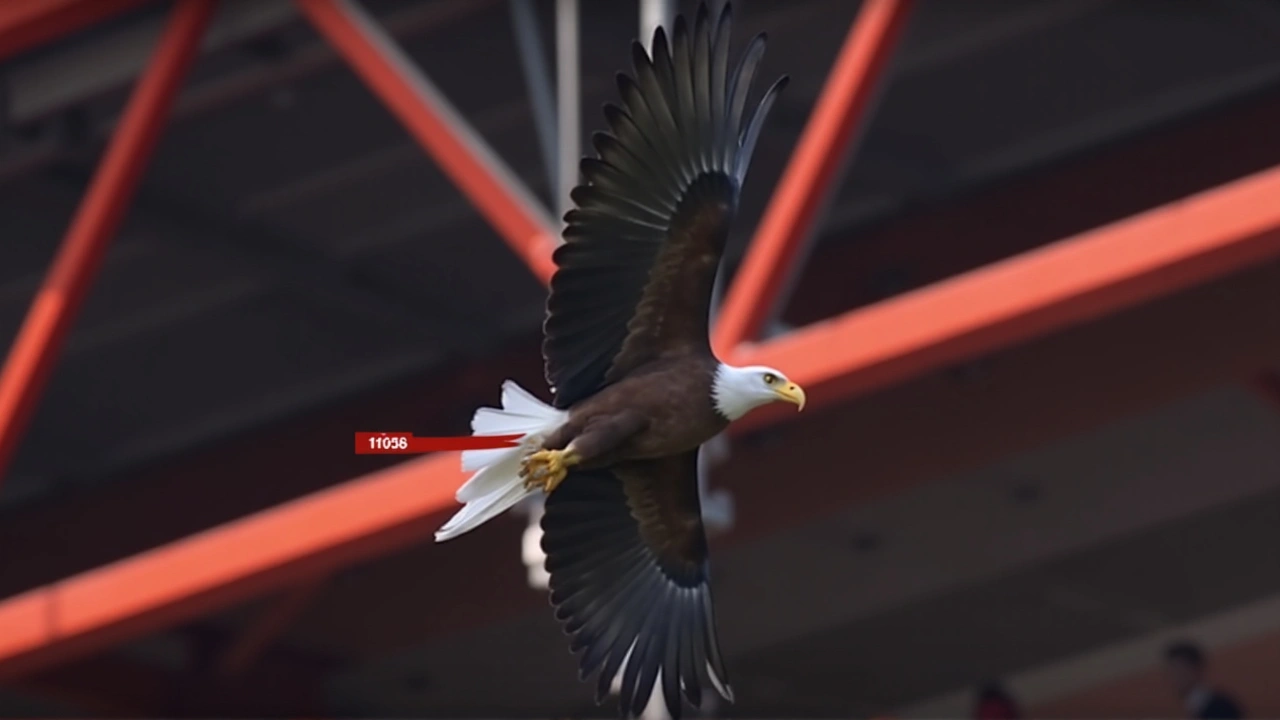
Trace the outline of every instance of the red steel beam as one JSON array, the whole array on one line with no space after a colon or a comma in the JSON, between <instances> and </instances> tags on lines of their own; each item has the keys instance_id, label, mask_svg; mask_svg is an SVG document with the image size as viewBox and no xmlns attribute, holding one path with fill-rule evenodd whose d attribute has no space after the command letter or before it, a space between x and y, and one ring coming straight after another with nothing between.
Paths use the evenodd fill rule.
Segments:
<instances>
[{"instance_id":1,"label":"red steel beam","mask_svg":"<svg viewBox=\"0 0 1280 720\"><path fill-rule=\"evenodd\" d=\"M1280 254L1280 166L1179 201L934 284L917 291L796 330L780 340L742 349L734 357L736 363L760 363L786 368L788 375L811 390L814 406L830 404L913 376L1073 325L1230 273ZM767 421L773 410L757 413L743 424L748 426Z\"/></svg>"},{"instance_id":2,"label":"red steel beam","mask_svg":"<svg viewBox=\"0 0 1280 720\"><path fill-rule=\"evenodd\" d=\"M0 5L0 61L47 43L154 0L4 0Z\"/></svg>"},{"instance_id":3,"label":"red steel beam","mask_svg":"<svg viewBox=\"0 0 1280 720\"><path fill-rule=\"evenodd\" d=\"M828 404L902 380L913 374L992 350L1209 280L1280 254L1280 168L1275 168L974 272L811 326L746 352L742 357L781 364L798 380L812 386L815 404ZM463 479L456 454L413 460L119 562L33 590L0 603L0 679L42 668L418 541L435 531L435 520L454 509L453 492ZM752 417L777 418L766 411Z\"/></svg>"},{"instance_id":4,"label":"red steel beam","mask_svg":"<svg viewBox=\"0 0 1280 720\"><path fill-rule=\"evenodd\" d=\"M294 585L429 536L436 528L422 520L453 504L454 490L464 480L458 456L452 453L415 459L116 563L19 595L0 604L0 680L35 671L279 588Z\"/></svg>"},{"instance_id":5,"label":"red steel beam","mask_svg":"<svg viewBox=\"0 0 1280 720\"><path fill-rule=\"evenodd\" d=\"M297 5L312 24L390 110L539 279L547 284L555 268L550 256L558 242L556 225L521 181L484 142L441 93L377 23L375 19L350 0L297 0Z\"/></svg>"},{"instance_id":6,"label":"red steel beam","mask_svg":"<svg viewBox=\"0 0 1280 720\"><path fill-rule=\"evenodd\" d=\"M771 198L745 256L728 291L716 321L713 346L725 357L737 346L758 336L790 277L826 203L836 186L861 130L865 127L884 71L901 36L913 4L912 0L866 0L859 12L812 111L810 119Z\"/></svg>"},{"instance_id":7,"label":"red steel beam","mask_svg":"<svg viewBox=\"0 0 1280 720\"><path fill-rule=\"evenodd\" d=\"M454 181L544 284L548 284L555 269L551 256L557 242L551 222L514 173L507 169L456 111L375 20L354 3L346 0L298 0L298 5L312 23ZM302 610L323 581L314 581L293 590L255 622L224 657L220 667L225 674L238 674L276 637L285 631L292 618Z\"/></svg>"},{"instance_id":8,"label":"red steel beam","mask_svg":"<svg viewBox=\"0 0 1280 720\"><path fill-rule=\"evenodd\" d=\"M176 4L150 63L137 84L49 272L35 298L0 373L0 479L4 476L67 334L148 164L182 80L199 49L199 42L213 12L217 0L185 0Z\"/></svg>"}]
</instances>

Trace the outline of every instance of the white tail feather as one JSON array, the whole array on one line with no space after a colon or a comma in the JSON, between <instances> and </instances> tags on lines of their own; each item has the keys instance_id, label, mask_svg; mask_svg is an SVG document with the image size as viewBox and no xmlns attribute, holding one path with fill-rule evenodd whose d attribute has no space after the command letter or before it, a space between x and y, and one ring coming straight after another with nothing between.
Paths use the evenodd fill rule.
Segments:
<instances>
[{"instance_id":1,"label":"white tail feather","mask_svg":"<svg viewBox=\"0 0 1280 720\"><path fill-rule=\"evenodd\" d=\"M526 489L518 473L523 455L539 445L547 434L559 427L567 418L567 412L548 405L509 379L502 384L501 408L479 408L474 415L472 422L473 436L483 436L517 434L522 436L518 447L510 448L463 451L461 460L463 471L476 473L456 492L456 499L465 505L435 534L436 542L443 542L472 530L509 509L521 500L538 491Z\"/></svg>"}]
</instances>

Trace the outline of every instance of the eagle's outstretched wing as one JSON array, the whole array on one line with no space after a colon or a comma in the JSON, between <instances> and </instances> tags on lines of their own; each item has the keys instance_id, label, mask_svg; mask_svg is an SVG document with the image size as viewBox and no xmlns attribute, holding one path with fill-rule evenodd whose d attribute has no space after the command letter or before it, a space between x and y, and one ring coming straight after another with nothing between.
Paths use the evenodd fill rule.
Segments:
<instances>
[{"instance_id":1,"label":"eagle's outstretched wing","mask_svg":"<svg viewBox=\"0 0 1280 720\"><path fill-rule=\"evenodd\" d=\"M610 470L572 472L548 498L541 524L553 606L571 637L571 650L581 652L580 671L583 680L598 670L597 702L604 700L613 679L621 673L620 708L626 717L640 716L658 683L672 718L681 717L681 694L698 707L704 691L715 690L728 700L733 700L718 643L709 582L706 538L699 507L697 449L680 455L619 465Z\"/></svg>"},{"instance_id":2,"label":"eagle's outstretched wing","mask_svg":"<svg viewBox=\"0 0 1280 720\"><path fill-rule=\"evenodd\" d=\"M568 407L647 361L666 353L689 349L709 350L707 324L713 283L750 159L765 116L788 78L782 76L753 107L747 104L748 92L764 50L765 35L756 35L731 73L728 64L730 9L727 2L718 19L710 19L705 3L700 4L691 34L683 15L675 19L670 47L661 27L655 32L652 62L640 43L632 44L634 77L618 74L623 106L606 105L605 112L611 131L592 136L598 156L580 163L585 182L571 192L576 208L566 214L565 242L553 254L558 269L552 280L543 348L547 379L554 391L556 407Z\"/></svg>"}]
</instances>

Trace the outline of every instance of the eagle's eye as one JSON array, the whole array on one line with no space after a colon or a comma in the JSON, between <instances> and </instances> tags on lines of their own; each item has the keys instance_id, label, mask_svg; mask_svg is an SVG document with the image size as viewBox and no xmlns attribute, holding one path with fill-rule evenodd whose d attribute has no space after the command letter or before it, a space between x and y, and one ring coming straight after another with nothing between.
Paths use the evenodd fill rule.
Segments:
<instances>
[{"instance_id":1,"label":"eagle's eye","mask_svg":"<svg viewBox=\"0 0 1280 720\"><path fill-rule=\"evenodd\" d=\"M765 373L763 377L765 384L770 385L774 384L778 380L777 376L772 373Z\"/></svg>"}]
</instances>

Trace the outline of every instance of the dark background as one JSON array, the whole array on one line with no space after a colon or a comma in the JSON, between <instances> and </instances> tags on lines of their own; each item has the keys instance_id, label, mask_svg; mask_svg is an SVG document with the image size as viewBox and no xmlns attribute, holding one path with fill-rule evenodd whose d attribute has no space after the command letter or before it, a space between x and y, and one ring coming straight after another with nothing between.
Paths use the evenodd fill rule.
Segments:
<instances>
[{"instance_id":1,"label":"dark background","mask_svg":"<svg viewBox=\"0 0 1280 720\"><path fill-rule=\"evenodd\" d=\"M976 683L1007 677L1031 706L1076 717L1181 713L1169 690L1152 676L1164 638L1190 633L1221 655L1221 676L1257 715L1280 711L1280 697L1247 674L1260 657L1280 661L1280 396L1258 380L1280 365L1280 265L1270 263L739 439L711 477L716 488L750 487L729 533L712 538L719 614L741 716L964 715ZM496 402L498 383L508 375L539 389L542 287L400 126L285 2L226 0L126 221L80 316L0 495L0 596L9 596L150 549L374 470L390 461L351 455L351 431L410 427L424 434L462 433L475 406ZM979 0L924 0L913 15L878 107L782 316L785 329L872 303L1258 171L1280 159L1280 6L1268 0ZM12 682L0 695L0 713L156 715L558 715L592 708L542 594L525 584L516 516L444 547L425 543ZM0 338L13 338L170 4L159 1L0 64ZM413 58L544 203L551 199L507 2L488 0L364 0ZM792 75L756 154L727 267L735 267L859 6L843 0L744 1L736 5L735 41L769 31L763 76ZM581 2L583 134L596 129L638 23L635 2ZM237 638L273 611L288 622L236 673L219 669ZM552 48L553 2L535 2L546 46ZM788 517L770 517L769 494L787 497Z\"/></svg>"}]
</instances>

